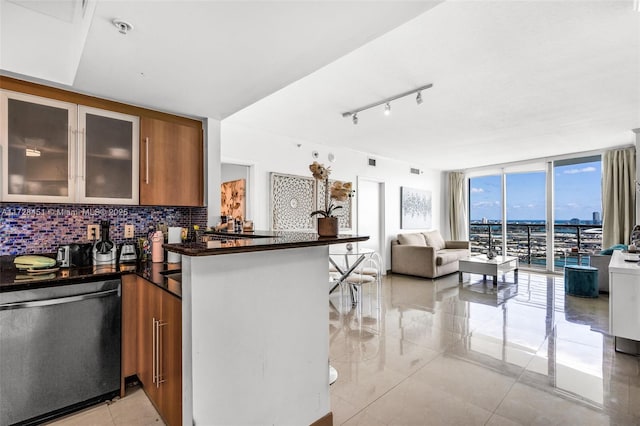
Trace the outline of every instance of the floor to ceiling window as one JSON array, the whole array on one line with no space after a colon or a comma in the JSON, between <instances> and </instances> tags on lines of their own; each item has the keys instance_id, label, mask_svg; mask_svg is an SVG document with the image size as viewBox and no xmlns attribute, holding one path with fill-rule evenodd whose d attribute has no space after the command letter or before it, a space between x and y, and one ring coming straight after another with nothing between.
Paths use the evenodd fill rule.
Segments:
<instances>
[{"instance_id":1,"label":"floor to ceiling window","mask_svg":"<svg viewBox=\"0 0 640 426\"><path fill-rule=\"evenodd\" d=\"M546 267L546 197L545 193L546 175L544 171L534 171L532 172L512 173L506 174L506 192L507 256L517 256L521 262L535 267Z\"/></svg>"},{"instance_id":2,"label":"floor to ceiling window","mask_svg":"<svg viewBox=\"0 0 640 426\"><path fill-rule=\"evenodd\" d=\"M589 265L589 254L601 249L601 161L599 155L582 158L557 160L549 164L549 171L553 163L553 176L547 177L544 164L507 167L485 174L471 173L469 179L469 195L470 239L473 253L486 253L490 247L497 253L518 257L521 265L537 268L560 269L569 264ZM553 241L553 251L547 251L547 245ZM547 192L547 184L552 179L553 184ZM553 229L546 228L553 218ZM553 217L547 206L553 206Z\"/></svg>"},{"instance_id":3,"label":"floor to ceiling window","mask_svg":"<svg viewBox=\"0 0 640 426\"><path fill-rule=\"evenodd\" d=\"M486 253L490 246L494 250L501 255L502 224L501 181L501 176L497 175L490 175L471 178L469 181L469 191L470 233L471 249L473 253Z\"/></svg>"},{"instance_id":4,"label":"floor to ceiling window","mask_svg":"<svg viewBox=\"0 0 640 426\"><path fill-rule=\"evenodd\" d=\"M589 264L589 253L601 249L602 239L601 217L602 209L601 176L601 160L600 156L589 157L558 161L554 162L554 182L555 250L558 255L556 259L556 266L562 266L566 264Z\"/></svg>"}]
</instances>

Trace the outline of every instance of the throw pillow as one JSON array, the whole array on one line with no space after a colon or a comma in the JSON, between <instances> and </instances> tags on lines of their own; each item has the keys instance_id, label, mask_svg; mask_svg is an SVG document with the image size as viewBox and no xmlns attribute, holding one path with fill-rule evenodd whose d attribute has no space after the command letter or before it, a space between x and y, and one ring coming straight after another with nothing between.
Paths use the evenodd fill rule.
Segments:
<instances>
[{"instance_id":1,"label":"throw pillow","mask_svg":"<svg viewBox=\"0 0 640 426\"><path fill-rule=\"evenodd\" d=\"M432 247L436 250L440 250L445 248L445 242L439 231L436 230L423 233L427 243L427 245Z\"/></svg>"},{"instance_id":2,"label":"throw pillow","mask_svg":"<svg viewBox=\"0 0 640 426\"><path fill-rule=\"evenodd\" d=\"M426 246L426 242L424 236L419 233L409 233L407 234L398 234L398 240L401 245L411 245Z\"/></svg>"},{"instance_id":3,"label":"throw pillow","mask_svg":"<svg viewBox=\"0 0 640 426\"><path fill-rule=\"evenodd\" d=\"M600 254L603 255L612 255L613 251L616 250L627 250L628 246L624 244L617 244L605 249L601 250Z\"/></svg>"}]
</instances>

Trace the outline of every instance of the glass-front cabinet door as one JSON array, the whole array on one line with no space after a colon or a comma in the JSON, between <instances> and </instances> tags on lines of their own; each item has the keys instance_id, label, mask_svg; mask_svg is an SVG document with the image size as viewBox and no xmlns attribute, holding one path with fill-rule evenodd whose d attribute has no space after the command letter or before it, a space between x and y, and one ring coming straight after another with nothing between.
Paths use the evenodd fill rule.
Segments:
<instances>
[{"instance_id":1,"label":"glass-front cabinet door","mask_svg":"<svg viewBox=\"0 0 640 426\"><path fill-rule=\"evenodd\" d=\"M2 160L2 201L33 202L67 202L113 204L138 204L139 196L139 156L139 117L8 91L0 91L0 104L1 114L0 141Z\"/></svg>"},{"instance_id":2,"label":"glass-front cabinet door","mask_svg":"<svg viewBox=\"0 0 640 426\"><path fill-rule=\"evenodd\" d=\"M72 202L74 197L74 181L75 172L73 158L75 154L75 127L77 119L77 105L13 92L3 91L0 98L1 121L0 136L0 144L2 148L2 201Z\"/></svg>"},{"instance_id":3,"label":"glass-front cabinet door","mask_svg":"<svg viewBox=\"0 0 640 426\"><path fill-rule=\"evenodd\" d=\"M79 106L78 123L80 141L78 154L79 162L79 192L78 201L90 203L99 203L138 204L138 179L139 121L138 117L89 107Z\"/></svg>"}]
</instances>

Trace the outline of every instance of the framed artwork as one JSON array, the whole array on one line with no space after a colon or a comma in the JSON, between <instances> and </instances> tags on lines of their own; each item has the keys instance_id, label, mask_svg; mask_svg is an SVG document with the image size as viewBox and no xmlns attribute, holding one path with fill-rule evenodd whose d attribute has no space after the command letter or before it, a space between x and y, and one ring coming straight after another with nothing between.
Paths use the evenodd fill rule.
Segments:
<instances>
[{"instance_id":1,"label":"framed artwork","mask_svg":"<svg viewBox=\"0 0 640 426\"><path fill-rule=\"evenodd\" d=\"M422 190L405 187L401 187L401 229L426 229L431 228L432 222L432 196L431 191Z\"/></svg>"},{"instance_id":2,"label":"framed artwork","mask_svg":"<svg viewBox=\"0 0 640 426\"><path fill-rule=\"evenodd\" d=\"M315 210L315 180L311 177L305 177L275 173L271 173L271 224L272 230L306 231L315 230L317 220L309 215Z\"/></svg>"},{"instance_id":3,"label":"framed artwork","mask_svg":"<svg viewBox=\"0 0 640 426\"><path fill-rule=\"evenodd\" d=\"M245 190L246 182L244 178L236 180L225 182L221 184L221 215L231 216L234 218L246 218L246 213L245 198L246 194Z\"/></svg>"}]
</instances>

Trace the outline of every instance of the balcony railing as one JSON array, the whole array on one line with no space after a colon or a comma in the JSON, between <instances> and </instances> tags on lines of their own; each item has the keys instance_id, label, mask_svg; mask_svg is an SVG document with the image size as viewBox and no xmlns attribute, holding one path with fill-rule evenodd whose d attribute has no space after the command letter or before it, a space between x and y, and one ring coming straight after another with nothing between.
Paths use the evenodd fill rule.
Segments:
<instances>
[{"instance_id":1,"label":"balcony railing","mask_svg":"<svg viewBox=\"0 0 640 426\"><path fill-rule=\"evenodd\" d=\"M589 255L602 249L602 225L573 224L554 224L555 245L553 262L558 269L570 264L589 265ZM514 224L508 223L507 228L507 256L518 256L520 264L535 267L545 268L547 263L546 249L547 245L546 225L537 223L520 223ZM498 222L494 222L487 224L471 223L470 228L471 253L486 253L490 246L498 255L502 255L502 224Z\"/></svg>"}]
</instances>

